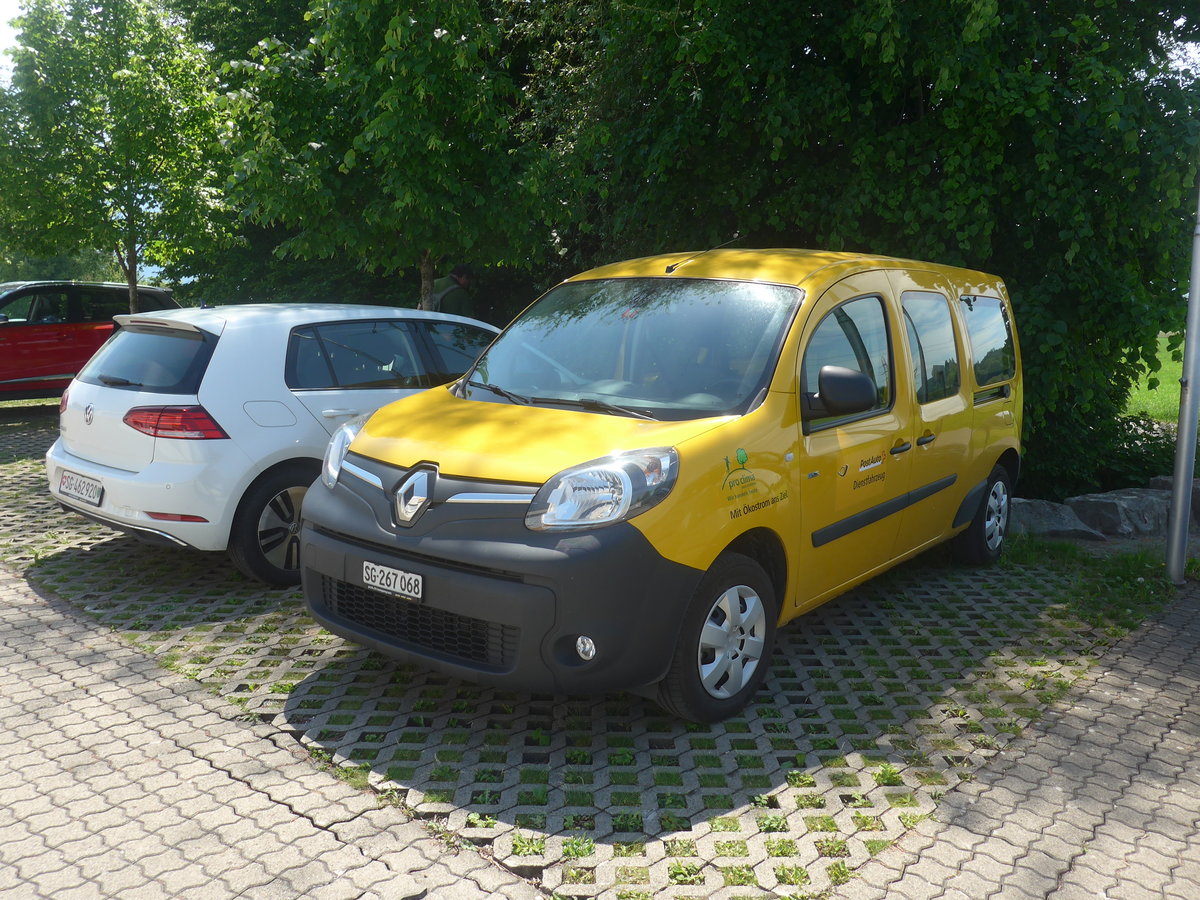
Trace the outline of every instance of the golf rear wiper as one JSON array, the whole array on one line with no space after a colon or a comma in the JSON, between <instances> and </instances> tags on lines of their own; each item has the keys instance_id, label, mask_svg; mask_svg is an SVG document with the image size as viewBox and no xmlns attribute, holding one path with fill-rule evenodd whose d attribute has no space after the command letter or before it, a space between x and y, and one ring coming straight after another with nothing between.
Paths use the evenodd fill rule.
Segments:
<instances>
[{"instance_id":1,"label":"golf rear wiper","mask_svg":"<svg viewBox=\"0 0 1200 900\"><path fill-rule=\"evenodd\" d=\"M656 420L655 417L641 410L611 403L597 398L580 398L576 399L541 397L533 397L529 402L575 406L590 411L614 413L647 420Z\"/></svg>"},{"instance_id":2,"label":"golf rear wiper","mask_svg":"<svg viewBox=\"0 0 1200 900\"><path fill-rule=\"evenodd\" d=\"M514 403L527 405L532 401L528 398L493 384L471 380L466 383L469 386L488 390Z\"/></svg>"},{"instance_id":3,"label":"golf rear wiper","mask_svg":"<svg viewBox=\"0 0 1200 900\"><path fill-rule=\"evenodd\" d=\"M105 375L96 376L100 382L107 386L133 386L140 387L144 386L142 383L134 382L122 377Z\"/></svg>"}]
</instances>

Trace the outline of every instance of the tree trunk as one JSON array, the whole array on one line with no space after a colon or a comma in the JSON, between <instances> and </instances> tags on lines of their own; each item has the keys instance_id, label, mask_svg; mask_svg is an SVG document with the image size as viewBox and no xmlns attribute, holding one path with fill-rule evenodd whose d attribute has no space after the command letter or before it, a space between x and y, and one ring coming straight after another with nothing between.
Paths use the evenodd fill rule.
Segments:
<instances>
[{"instance_id":1,"label":"tree trunk","mask_svg":"<svg viewBox=\"0 0 1200 900\"><path fill-rule=\"evenodd\" d=\"M136 313L140 311L139 297L137 292L138 272L138 258L136 241L131 238L126 240L125 245L116 249L116 258L119 266L126 279L129 295L129 313Z\"/></svg>"},{"instance_id":2,"label":"tree trunk","mask_svg":"<svg viewBox=\"0 0 1200 900\"><path fill-rule=\"evenodd\" d=\"M422 252L420 263L420 296L419 309L428 310L432 309L433 293L434 269L432 252L427 249Z\"/></svg>"},{"instance_id":3,"label":"tree trunk","mask_svg":"<svg viewBox=\"0 0 1200 900\"><path fill-rule=\"evenodd\" d=\"M140 311L139 295L137 291L138 273L138 265L136 245L131 241L126 249L126 272L129 289L130 313L136 313Z\"/></svg>"}]
</instances>

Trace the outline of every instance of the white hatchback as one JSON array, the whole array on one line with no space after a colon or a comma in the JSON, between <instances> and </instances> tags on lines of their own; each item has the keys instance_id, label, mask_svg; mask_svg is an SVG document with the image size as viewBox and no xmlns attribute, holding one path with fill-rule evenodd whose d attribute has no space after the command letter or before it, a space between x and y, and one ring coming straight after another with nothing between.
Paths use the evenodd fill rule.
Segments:
<instances>
[{"instance_id":1,"label":"white hatchback","mask_svg":"<svg viewBox=\"0 0 1200 900\"><path fill-rule=\"evenodd\" d=\"M71 382L60 403L60 435L46 456L50 492L63 506L103 524L155 542L228 553L235 566L246 575L274 584L297 583L301 501L318 472L330 434L343 423L398 398L452 380L465 371L499 330L483 322L452 315L386 307L327 304L265 304L177 310L116 316L119 328Z\"/></svg>"}]
</instances>

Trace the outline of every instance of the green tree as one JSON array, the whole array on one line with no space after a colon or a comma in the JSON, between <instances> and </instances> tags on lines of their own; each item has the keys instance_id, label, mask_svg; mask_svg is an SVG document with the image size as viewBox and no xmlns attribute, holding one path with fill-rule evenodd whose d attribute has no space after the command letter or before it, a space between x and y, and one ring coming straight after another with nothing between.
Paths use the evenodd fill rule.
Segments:
<instances>
[{"instance_id":1,"label":"green tree","mask_svg":"<svg viewBox=\"0 0 1200 900\"><path fill-rule=\"evenodd\" d=\"M164 0L165 5L181 17L184 28L193 41L210 49L213 58L223 61L247 59L259 41L271 39L297 44L307 41L312 29L306 15L310 0Z\"/></svg>"},{"instance_id":2,"label":"green tree","mask_svg":"<svg viewBox=\"0 0 1200 900\"><path fill-rule=\"evenodd\" d=\"M0 249L0 282L23 280L57 280L112 281L119 277L119 270L112 253L87 249L46 257L36 257Z\"/></svg>"},{"instance_id":3,"label":"green tree","mask_svg":"<svg viewBox=\"0 0 1200 900\"><path fill-rule=\"evenodd\" d=\"M539 154L535 146L516 142L509 124L519 103L503 64L500 29L476 0L441 0L400 7L382 0L348 0L336 4L314 3L309 14L315 26L312 40L299 46L272 39L261 43L251 63L235 65L245 84L231 95L232 145L238 155L233 196L251 221L290 230L279 252L307 260L347 255L370 271L391 272L419 266L422 304L427 305L438 261L504 263L532 245Z\"/></svg>"},{"instance_id":4,"label":"green tree","mask_svg":"<svg viewBox=\"0 0 1200 900\"><path fill-rule=\"evenodd\" d=\"M182 302L207 304L281 302L367 303L394 306L414 306L420 289L415 277L397 277L368 272L340 255L336 258L311 260L277 257L275 250L288 235L283 229L262 227L242 221L232 241L208 242L176 264L166 267L166 275L177 284L176 295Z\"/></svg>"},{"instance_id":5,"label":"green tree","mask_svg":"<svg viewBox=\"0 0 1200 900\"><path fill-rule=\"evenodd\" d=\"M218 233L213 241L200 234L193 243L192 252L165 267L166 276L178 283L176 294L181 299L214 303L265 302L382 302L394 305L415 302L418 285L366 272L354 261L340 257L321 260L282 258L274 252L293 232L278 226L263 226L239 216L231 227L231 234ZM271 40L299 46L309 42L314 24L307 18L308 0L168 0L164 1L178 16L190 40L206 48L222 82L222 93L241 88L251 67L229 64L248 59L260 41Z\"/></svg>"},{"instance_id":6,"label":"green tree","mask_svg":"<svg viewBox=\"0 0 1200 900\"><path fill-rule=\"evenodd\" d=\"M586 202L564 205L575 217L557 228L566 249L579 264L666 249L701 249L742 233L745 243L855 249L964 264L1004 276L1014 294L1026 369L1026 491L1062 495L1100 483L1129 385L1153 360L1158 332L1180 326L1200 143L1198 76L1172 62L1171 50L1200 34L1194 0L1067 0L1053 4L988 0L874 0L853 4L783 4L764 0L543 3L519 26L537 40L526 93L536 118L529 128L556 150L556 169L585 188ZM572 30L570 41L553 41L555 21Z\"/></svg>"},{"instance_id":7,"label":"green tree","mask_svg":"<svg viewBox=\"0 0 1200 900\"><path fill-rule=\"evenodd\" d=\"M11 87L0 94L0 231L8 245L42 256L82 245L112 252L130 286L130 309L137 311L136 283L140 264L166 264L187 253L196 236L209 235L222 224L215 79L207 60L153 0L30 0L17 23L20 32Z\"/></svg>"}]
</instances>

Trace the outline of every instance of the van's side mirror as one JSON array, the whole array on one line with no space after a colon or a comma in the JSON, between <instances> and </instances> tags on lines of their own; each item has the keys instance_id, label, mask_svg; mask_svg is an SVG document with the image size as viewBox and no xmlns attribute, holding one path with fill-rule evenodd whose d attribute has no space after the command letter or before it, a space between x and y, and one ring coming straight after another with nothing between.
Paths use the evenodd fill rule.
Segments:
<instances>
[{"instance_id":1,"label":"van's side mirror","mask_svg":"<svg viewBox=\"0 0 1200 900\"><path fill-rule=\"evenodd\" d=\"M818 393L817 397L828 416L846 416L866 411L875 407L878 402L878 392L874 382L871 378L859 371L843 367L827 365L820 369L818 377Z\"/></svg>"}]
</instances>

